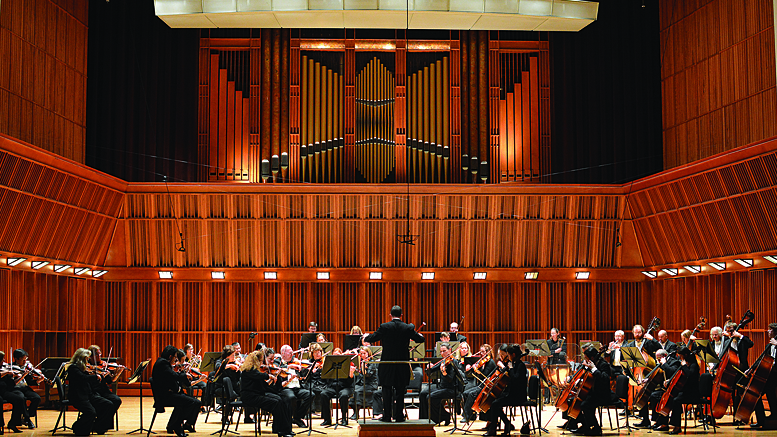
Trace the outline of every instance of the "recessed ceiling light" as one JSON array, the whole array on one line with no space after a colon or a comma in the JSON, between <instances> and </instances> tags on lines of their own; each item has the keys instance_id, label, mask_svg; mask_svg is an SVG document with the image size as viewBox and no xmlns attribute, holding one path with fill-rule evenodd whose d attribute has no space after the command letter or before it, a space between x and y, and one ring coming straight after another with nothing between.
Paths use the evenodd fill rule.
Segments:
<instances>
[{"instance_id":1,"label":"recessed ceiling light","mask_svg":"<svg viewBox=\"0 0 777 437\"><path fill-rule=\"evenodd\" d=\"M108 272L107 270L95 270L93 271L92 272L92 276L96 278L100 277Z\"/></svg>"},{"instance_id":2,"label":"recessed ceiling light","mask_svg":"<svg viewBox=\"0 0 777 437\"><path fill-rule=\"evenodd\" d=\"M539 273L537 272L526 272L524 276L525 279L528 280L534 280L538 278Z\"/></svg>"},{"instance_id":3,"label":"recessed ceiling light","mask_svg":"<svg viewBox=\"0 0 777 437\"><path fill-rule=\"evenodd\" d=\"M642 271L643 274L652 279L652 278L656 278L658 274L656 271Z\"/></svg>"},{"instance_id":4,"label":"recessed ceiling light","mask_svg":"<svg viewBox=\"0 0 777 437\"><path fill-rule=\"evenodd\" d=\"M675 276L678 275L679 271L679 269L675 268L663 268L662 271L663 271L669 275L671 276Z\"/></svg>"},{"instance_id":5,"label":"recessed ceiling light","mask_svg":"<svg viewBox=\"0 0 777 437\"><path fill-rule=\"evenodd\" d=\"M76 275L80 275L88 272L89 270L89 268L83 267L77 267L79 268L74 268L74 272Z\"/></svg>"},{"instance_id":6,"label":"recessed ceiling light","mask_svg":"<svg viewBox=\"0 0 777 437\"><path fill-rule=\"evenodd\" d=\"M370 272L369 275L369 279L372 280L381 280L382 278L382 272Z\"/></svg>"},{"instance_id":7,"label":"recessed ceiling light","mask_svg":"<svg viewBox=\"0 0 777 437\"><path fill-rule=\"evenodd\" d=\"M723 270L726 268L726 264L723 262L711 262L707 264L709 265L717 270Z\"/></svg>"},{"instance_id":8,"label":"recessed ceiling light","mask_svg":"<svg viewBox=\"0 0 777 437\"><path fill-rule=\"evenodd\" d=\"M764 255L763 258L773 263L777 264L777 255Z\"/></svg>"},{"instance_id":9,"label":"recessed ceiling light","mask_svg":"<svg viewBox=\"0 0 777 437\"><path fill-rule=\"evenodd\" d=\"M328 272L317 272L317 279L320 280L326 280L330 279L330 273Z\"/></svg>"},{"instance_id":10,"label":"recessed ceiling light","mask_svg":"<svg viewBox=\"0 0 777 437\"><path fill-rule=\"evenodd\" d=\"M685 268L685 269L693 273L700 273L702 269L702 267L701 266L693 265L687 265L683 267Z\"/></svg>"},{"instance_id":11,"label":"recessed ceiling light","mask_svg":"<svg viewBox=\"0 0 777 437\"><path fill-rule=\"evenodd\" d=\"M735 259L734 261L746 268L753 267L754 263L754 260L752 259Z\"/></svg>"},{"instance_id":12,"label":"recessed ceiling light","mask_svg":"<svg viewBox=\"0 0 777 437\"><path fill-rule=\"evenodd\" d=\"M435 273L433 272L422 272L422 280L433 280L435 276Z\"/></svg>"},{"instance_id":13,"label":"recessed ceiling light","mask_svg":"<svg viewBox=\"0 0 777 437\"><path fill-rule=\"evenodd\" d=\"M225 272L221 271L212 271L211 274L212 279L225 279Z\"/></svg>"},{"instance_id":14,"label":"recessed ceiling light","mask_svg":"<svg viewBox=\"0 0 777 437\"><path fill-rule=\"evenodd\" d=\"M485 280L487 276L487 272L474 272L473 277L474 280Z\"/></svg>"},{"instance_id":15,"label":"recessed ceiling light","mask_svg":"<svg viewBox=\"0 0 777 437\"><path fill-rule=\"evenodd\" d=\"M19 264L20 264L26 260L25 258L8 258L7 260L7 264L10 266L15 266Z\"/></svg>"},{"instance_id":16,"label":"recessed ceiling light","mask_svg":"<svg viewBox=\"0 0 777 437\"><path fill-rule=\"evenodd\" d=\"M71 267L70 265L54 265L53 268L54 272L59 273L60 273L67 269Z\"/></svg>"},{"instance_id":17,"label":"recessed ceiling light","mask_svg":"<svg viewBox=\"0 0 777 437\"><path fill-rule=\"evenodd\" d=\"M173 277L173 272L169 271L159 271L158 274L160 279L172 279Z\"/></svg>"},{"instance_id":18,"label":"recessed ceiling light","mask_svg":"<svg viewBox=\"0 0 777 437\"><path fill-rule=\"evenodd\" d=\"M37 270L40 269L49 264L49 262L47 261L34 261L32 262L31 263L31 267L33 270Z\"/></svg>"},{"instance_id":19,"label":"recessed ceiling light","mask_svg":"<svg viewBox=\"0 0 777 437\"><path fill-rule=\"evenodd\" d=\"M266 271L268 272L264 272L264 279L267 280L276 280L277 278L277 272L271 271Z\"/></svg>"},{"instance_id":20,"label":"recessed ceiling light","mask_svg":"<svg viewBox=\"0 0 777 437\"><path fill-rule=\"evenodd\" d=\"M590 272L586 271L584 272L576 272L575 277L576 275L576 279L581 280L589 279L590 275Z\"/></svg>"}]
</instances>

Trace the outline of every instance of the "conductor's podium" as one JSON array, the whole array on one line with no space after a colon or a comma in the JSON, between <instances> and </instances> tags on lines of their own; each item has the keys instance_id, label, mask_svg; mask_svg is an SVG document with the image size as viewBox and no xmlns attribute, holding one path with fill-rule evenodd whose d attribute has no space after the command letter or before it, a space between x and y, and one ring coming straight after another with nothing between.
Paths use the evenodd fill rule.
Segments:
<instances>
[{"instance_id":1,"label":"conductor's podium","mask_svg":"<svg viewBox=\"0 0 777 437\"><path fill-rule=\"evenodd\" d=\"M434 423L425 419L421 420L409 420L399 423L390 423L370 419L365 421L361 420L358 421L358 437L383 437L387 436L410 437L435 437Z\"/></svg>"}]
</instances>

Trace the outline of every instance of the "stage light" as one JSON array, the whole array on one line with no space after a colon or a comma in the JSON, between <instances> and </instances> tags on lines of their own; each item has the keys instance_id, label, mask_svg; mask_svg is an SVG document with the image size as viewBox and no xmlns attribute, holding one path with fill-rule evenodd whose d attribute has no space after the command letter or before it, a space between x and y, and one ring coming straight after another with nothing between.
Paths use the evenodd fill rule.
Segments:
<instances>
[{"instance_id":1,"label":"stage light","mask_svg":"<svg viewBox=\"0 0 777 437\"><path fill-rule=\"evenodd\" d=\"M169 271L159 271L158 274L160 279L173 279L173 272Z\"/></svg>"},{"instance_id":2,"label":"stage light","mask_svg":"<svg viewBox=\"0 0 777 437\"><path fill-rule=\"evenodd\" d=\"M320 280L329 280L330 278L330 273L328 272L317 272L317 279Z\"/></svg>"},{"instance_id":3,"label":"stage light","mask_svg":"<svg viewBox=\"0 0 777 437\"><path fill-rule=\"evenodd\" d=\"M20 264L26 260L25 258L8 258L7 260L7 264L10 266L16 266L19 264Z\"/></svg>"},{"instance_id":4,"label":"stage light","mask_svg":"<svg viewBox=\"0 0 777 437\"><path fill-rule=\"evenodd\" d=\"M775 264L777 264L777 255L764 255L763 258Z\"/></svg>"},{"instance_id":5,"label":"stage light","mask_svg":"<svg viewBox=\"0 0 777 437\"><path fill-rule=\"evenodd\" d=\"M652 279L657 277L658 273L655 271L642 271L641 273Z\"/></svg>"},{"instance_id":6,"label":"stage light","mask_svg":"<svg viewBox=\"0 0 777 437\"><path fill-rule=\"evenodd\" d=\"M725 270L726 266L727 265L723 262L711 262L707 264L709 265L717 270Z\"/></svg>"},{"instance_id":7,"label":"stage light","mask_svg":"<svg viewBox=\"0 0 777 437\"><path fill-rule=\"evenodd\" d=\"M663 271L669 275L671 276L675 276L678 275L679 271L679 269L675 268L663 268L662 271Z\"/></svg>"},{"instance_id":8,"label":"stage light","mask_svg":"<svg viewBox=\"0 0 777 437\"><path fill-rule=\"evenodd\" d=\"M211 274L212 279L225 279L225 272L221 271L212 271Z\"/></svg>"},{"instance_id":9,"label":"stage light","mask_svg":"<svg viewBox=\"0 0 777 437\"><path fill-rule=\"evenodd\" d=\"M79 267L74 269L74 273L77 275L81 275L86 273L89 272L89 268L83 267Z\"/></svg>"},{"instance_id":10,"label":"stage light","mask_svg":"<svg viewBox=\"0 0 777 437\"><path fill-rule=\"evenodd\" d=\"M271 271L267 271L269 272L264 272L264 279L267 280L276 280L277 278L277 272Z\"/></svg>"},{"instance_id":11,"label":"stage light","mask_svg":"<svg viewBox=\"0 0 777 437\"><path fill-rule=\"evenodd\" d=\"M422 272L422 280L433 280L435 276L435 273L433 272Z\"/></svg>"},{"instance_id":12,"label":"stage light","mask_svg":"<svg viewBox=\"0 0 777 437\"><path fill-rule=\"evenodd\" d=\"M71 267L70 265L54 265L53 268L54 272L59 273L60 273L67 269Z\"/></svg>"},{"instance_id":13,"label":"stage light","mask_svg":"<svg viewBox=\"0 0 777 437\"><path fill-rule=\"evenodd\" d=\"M581 280L589 279L590 275L590 272L584 271L586 272L576 272L575 275L576 279Z\"/></svg>"},{"instance_id":14,"label":"stage light","mask_svg":"<svg viewBox=\"0 0 777 437\"><path fill-rule=\"evenodd\" d=\"M33 270L37 270L40 269L49 264L49 262L47 261L34 261L30 263Z\"/></svg>"},{"instance_id":15,"label":"stage light","mask_svg":"<svg viewBox=\"0 0 777 437\"><path fill-rule=\"evenodd\" d=\"M370 272L369 275L369 279L372 280L381 280L382 278L382 272Z\"/></svg>"},{"instance_id":16,"label":"stage light","mask_svg":"<svg viewBox=\"0 0 777 437\"><path fill-rule=\"evenodd\" d=\"M108 272L107 270L96 270L92 271L92 276L95 278L101 277L102 276Z\"/></svg>"},{"instance_id":17,"label":"stage light","mask_svg":"<svg viewBox=\"0 0 777 437\"><path fill-rule=\"evenodd\" d=\"M524 278L527 280L534 280L538 278L539 273L537 272L527 272L524 274Z\"/></svg>"},{"instance_id":18,"label":"stage light","mask_svg":"<svg viewBox=\"0 0 777 437\"><path fill-rule=\"evenodd\" d=\"M487 273L485 272L474 272L473 275L473 279L476 280L485 280L487 276Z\"/></svg>"},{"instance_id":19,"label":"stage light","mask_svg":"<svg viewBox=\"0 0 777 437\"><path fill-rule=\"evenodd\" d=\"M735 259L734 261L746 268L753 267L754 263L754 260L752 259Z\"/></svg>"},{"instance_id":20,"label":"stage light","mask_svg":"<svg viewBox=\"0 0 777 437\"><path fill-rule=\"evenodd\" d=\"M693 265L687 265L683 267L685 268L685 269L693 273L700 273L702 269L702 267L701 266Z\"/></svg>"}]
</instances>

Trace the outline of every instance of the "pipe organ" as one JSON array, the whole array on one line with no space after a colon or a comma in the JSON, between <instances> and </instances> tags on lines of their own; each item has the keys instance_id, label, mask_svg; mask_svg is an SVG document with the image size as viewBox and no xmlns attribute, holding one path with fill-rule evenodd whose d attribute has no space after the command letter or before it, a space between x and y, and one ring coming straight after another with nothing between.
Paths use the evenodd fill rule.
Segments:
<instances>
[{"instance_id":1,"label":"pipe organ","mask_svg":"<svg viewBox=\"0 0 777 437\"><path fill-rule=\"evenodd\" d=\"M361 40L346 32L349 38L303 39L299 30L262 30L250 32L251 38L201 38L199 157L206 164L202 179L276 183L460 183L543 182L549 180L550 115L549 52L547 41L501 40L499 32L451 31L447 40Z\"/></svg>"}]
</instances>

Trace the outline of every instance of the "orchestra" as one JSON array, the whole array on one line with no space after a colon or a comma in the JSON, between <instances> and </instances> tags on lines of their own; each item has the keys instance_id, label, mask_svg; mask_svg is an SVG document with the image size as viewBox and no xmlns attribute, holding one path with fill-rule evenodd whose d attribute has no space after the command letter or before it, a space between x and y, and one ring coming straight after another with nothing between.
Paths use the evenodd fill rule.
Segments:
<instances>
[{"instance_id":1,"label":"orchestra","mask_svg":"<svg viewBox=\"0 0 777 437\"><path fill-rule=\"evenodd\" d=\"M532 345L546 341L549 353L526 356L520 343L502 343L494 351L489 344L482 344L474 355L468 342L462 341L454 352L448 332L442 332L438 358L420 360L425 374L438 380L420 393L419 419L442 425L451 424L453 409L442 402L447 399L458 399L463 423L470 424L478 418L486 422L484 435L509 434L517 428L505 413L504 406L523 405L527 399L528 377L549 366L569 366L567 377L548 379L556 410L563 413L565 429L581 435L602 435L602 430L595 413L597 407L613 403L615 377L631 380L629 407L640 420L634 427L677 434L689 404L697 405L704 373L709 373L707 381L715 380L711 408L696 413L705 424L713 427L723 415L732 415L732 425L754 429L775 429L775 416L764 411L764 396L770 405L777 405L777 373L772 369L777 356L777 323L768 323L766 348L751 364L750 349L759 346L742 330L753 317L749 310L739 324L729 319L709 330L709 343L697 340L696 333L707 324L704 317L694 330L670 331L679 333L676 343L667 329L658 329L661 321L655 317L646 330L641 324L633 325L630 340L621 329L614 332L614 338L599 349L586 340L578 353L557 328L551 328L548 340L531 340ZM326 354L318 341L296 351L285 343L278 354L263 342L252 353L242 356L239 341L224 346L211 374L199 371L203 359L190 343L180 349L168 344L154 363L150 382L156 401L175 408L167 425L168 433L181 437L193 431L202 405L188 390L194 384L214 383L216 403L223 394L223 378L228 376L244 404L247 423L260 419L251 417L263 409L272 415L272 432L281 436L293 435L292 427L306 428L313 411L321 415L321 426L333 425L330 401L337 398L340 425L360 418L360 409L372 410L364 416L388 422L402 422L407 418L399 406L411 365L402 343L424 339L414 326L401 321L399 309L382 331L371 334L354 325L350 335L362 335L362 343L378 342L385 349L374 353L367 345L345 351L347 371L338 378L321 377L328 356L343 356L339 347ZM113 427L113 418L123 401L112 389L122 372L132 370L105 357L97 344L77 349L60 374L68 386L68 399L81 414L72 426L74 435L103 434ZM20 434L23 426L33 429L41 398L33 386L48 383L39 368L31 363L25 349L14 349L12 364L4 363L5 353L0 350L0 400L13 406L7 426L3 417L0 427ZM403 338L392 359L386 359L386 347L394 348L392 331L402 332ZM391 378L380 378L382 368L394 369ZM384 408L386 386L394 400ZM380 361L407 362L404 366L396 364L382 366ZM454 322L449 331L464 339ZM313 321L309 331L323 336ZM523 423L521 434L529 433L529 423ZM312 408L315 396L320 397L320 407Z\"/></svg>"}]
</instances>

